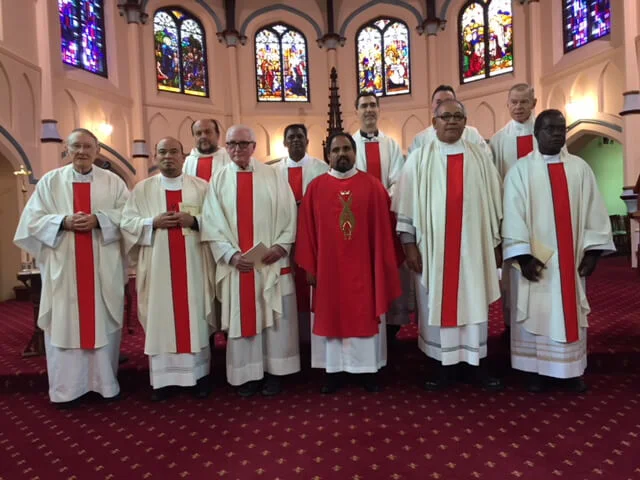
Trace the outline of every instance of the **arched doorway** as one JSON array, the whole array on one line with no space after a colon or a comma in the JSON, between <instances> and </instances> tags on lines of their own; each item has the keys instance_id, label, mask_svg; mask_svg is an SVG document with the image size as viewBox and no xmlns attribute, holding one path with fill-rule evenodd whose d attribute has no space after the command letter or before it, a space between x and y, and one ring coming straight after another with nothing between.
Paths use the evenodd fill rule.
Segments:
<instances>
[{"instance_id":1,"label":"arched doorway","mask_svg":"<svg viewBox=\"0 0 640 480\"><path fill-rule=\"evenodd\" d=\"M16 280L16 273L20 270L21 258L20 250L13 243L13 238L19 219L19 193L18 181L13 173L15 169L10 161L0 152L0 223L3 227L0 231L0 266L0 302L14 298L13 288L21 283Z\"/></svg>"}]
</instances>

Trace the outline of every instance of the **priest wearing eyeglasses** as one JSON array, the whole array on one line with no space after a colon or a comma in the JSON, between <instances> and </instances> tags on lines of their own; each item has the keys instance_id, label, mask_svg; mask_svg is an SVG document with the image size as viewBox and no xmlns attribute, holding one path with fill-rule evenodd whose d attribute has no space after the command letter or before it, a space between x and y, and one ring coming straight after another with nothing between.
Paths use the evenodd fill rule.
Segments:
<instances>
[{"instance_id":1,"label":"priest wearing eyeglasses","mask_svg":"<svg viewBox=\"0 0 640 480\"><path fill-rule=\"evenodd\" d=\"M415 273L419 326L419 348L429 357L438 362L437 374L427 380L424 386L426 390L436 390L447 386L462 375L488 389L501 389L501 382L489 376L486 366L489 304L498 299L500 294L496 269L502 213L500 178L490 156L483 147L461 139L467 120L464 107L458 100L445 100L438 106L432 122L438 138L411 153L403 171L393 208L398 214L397 227L409 267Z\"/></svg>"},{"instance_id":2,"label":"priest wearing eyeglasses","mask_svg":"<svg viewBox=\"0 0 640 480\"><path fill-rule=\"evenodd\" d=\"M228 333L227 354L227 378L230 384L238 387L239 396L251 396L259 391L266 396L278 394L282 389L280 377L300 371L299 340L294 282L289 257L291 247L295 240L296 228L296 206L294 196L286 181L275 169L263 164L253 156L256 146L255 132L246 126L236 125L227 130L226 145L232 161L214 174L203 210L202 236L204 241L210 241L216 263L216 296L221 304L221 328Z\"/></svg>"}]
</instances>

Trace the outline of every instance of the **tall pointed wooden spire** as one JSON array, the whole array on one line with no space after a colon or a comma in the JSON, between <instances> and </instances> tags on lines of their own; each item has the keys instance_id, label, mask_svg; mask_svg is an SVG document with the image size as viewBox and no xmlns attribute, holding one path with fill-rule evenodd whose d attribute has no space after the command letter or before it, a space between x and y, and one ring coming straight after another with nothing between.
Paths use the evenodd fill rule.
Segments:
<instances>
[{"instance_id":1,"label":"tall pointed wooden spire","mask_svg":"<svg viewBox=\"0 0 640 480\"><path fill-rule=\"evenodd\" d=\"M337 72L335 67L333 67L330 74L329 101L329 112L327 133L327 137L323 143L323 151L325 154L325 161L328 161L325 149L326 142L331 135L337 132L342 132L343 130L341 114L339 89L337 81Z\"/></svg>"}]
</instances>

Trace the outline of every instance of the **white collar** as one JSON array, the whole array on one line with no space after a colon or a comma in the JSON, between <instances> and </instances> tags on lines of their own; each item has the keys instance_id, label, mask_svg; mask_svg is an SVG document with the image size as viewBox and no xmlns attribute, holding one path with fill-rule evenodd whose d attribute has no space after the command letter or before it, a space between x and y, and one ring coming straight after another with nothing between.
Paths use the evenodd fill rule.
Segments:
<instances>
[{"instance_id":1,"label":"white collar","mask_svg":"<svg viewBox=\"0 0 640 480\"><path fill-rule=\"evenodd\" d=\"M516 121L512 119L511 122L512 127L516 134L527 135L533 134L533 130L534 122L535 118L532 112L530 116L526 121L521 123Z\"/></svg>"},{"instance_id":2,"label":"white collar","mask_svg":"<svg viewBox=\"0 0 640 480\"><path fill-rule=\"evenodd\" d=\"M73 176L73 182L80 183L88 183L93 181L94 177L94 172L95 166L93 166L91 170L87 173L83 174L77 171L72 166Z\"/></svg>"},{"instance_id":3,"label":"white collar","mask_svg":"<svg viewBox=\"0 0 640 480\"><path fill-rule=\"evenodd\" d=\"M255 171L255 167L254 165L256 161L254 157L251 157L249 164L246 169L244 169L240 168L232 159L231 164L233 169L238 172L251 172Z\"/></svg>"},{"instance_id":4,"label":"white collar","mask_svg":"<svg viewBox=\"0 0 640 480\"><path fill-rule=\"evenodd\" d=\"M351 169L346 172L340 172L331 168L328 173L330 175L335 178L343 180L346 179L350 178L354 176L358 173L358 171L355 165L354 163L354 165Z\"/></svg>"},{"instance_id":5,"label":"white collar","mask_svg":"<svg viewBox=\"0 0 640 480\"><path fill-rule=\"evenodd\" d=\"M167 190L173 191L182 189L183 181L183 174L173 178L164 176L161 172L160 174L161 184L164 189Z\"/></svg>"},{"instance_id":6,"label":"white collar","mask_svg":"<svg viewBox=\"0 0 640 480\"><path fill-rule=\"evenodd\" d=\"M197 148L198 147L193 147L189 155L189 156L197 158L204 157L213 157L219 154L219 152L223 151L224 150L222 147L218 147L215 152L206 154L200 152Z\"/></svg>"},{"instance_id":7,"label":"white collar","mask_svg":"<svg viewBox=\"0 0 640 480\"><path fill-rule=\"evenodd\" d=\"M452 155L462 153L466 150L464 144L461 139L452 144L445 143L436 138L437 143L439 147L439 149L443 156Z\"/></svg>"},{"instance_id":8,"label":"white collar","mask_svg":"<svg viewBox=\"0 0 640 480\"><path fill-rule=\"evenodd\" d=\"M300 160L297 162L292 159L288 157L284 160L287 168L303 167L310 163L310 159L311 157L306 153L304 157Z\"/></svg>"},{"instance_id":9,"label":"white collar","mask_svg":"<svg viewBox=\"0 0 640 480\"><path fill-rule=\"evenodd\" d=\"M560 153L554 155L550 155L542 154L543 160L544 158L545 163L549 164L550 163L562 163L561 157Z\"/></svg>"}]
</instances>

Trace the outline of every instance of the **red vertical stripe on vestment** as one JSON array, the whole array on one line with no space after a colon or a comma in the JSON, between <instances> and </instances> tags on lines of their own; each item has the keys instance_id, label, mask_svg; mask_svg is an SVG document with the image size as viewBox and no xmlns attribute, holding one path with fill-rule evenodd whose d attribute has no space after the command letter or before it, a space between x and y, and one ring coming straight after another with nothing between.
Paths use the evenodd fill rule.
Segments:
<instances>
[{"instance_id":1,"label":"red vertical stripe on vestment","mask_svg":"<svg viewBox=\"0 0 640 480\"><path fill-rule=\"evenodd\" d=\"M527 135L525 136L517 136L517 160L524 157L533 151L533 135Z\"/></svg>"},{"instance_id":2,"label":"red vertical stripe on vestment","mask_svg":"<svg viewBox=\"0 0 640 480\"><path fill-rule=\"evenodd\" d=\"M93 246L93 231L74 232L75 246L76 277L77 287L79 319L80 347L84 349L95 349L96 317L95 306L96 302L95 297L94 257ZM73 203L74 213L80 213L91 214L91 182L84 183L73 183Z\"/></svg>"},{"instance_id":3,"label":"red vertical stripe on vestment","mask_svg":"<svg viewBox=\"0 0 640 480\"><path fill-rule=\"evenodd\" d=\"M296 203L301 203L303 196L303 167L294 167L292 168L288 168L288 180L289 184L294 196Z\"/></svg>"},{"instance_id":4,"label":"red vertical stripe on vestment","mask_svg":"<svg viewBox=\"0 0 640 480\"><path fill-rule=\"evenodd\" d=\"M197 162L196 175L197 177L209 182L211 178L212 174L213 166L213 156L207 157L200 157Z\"/></svg>"},{"instance_id":5,"label":"red vertical stripe on vestment","mask_svg":"<svg viewBox=\"0 0 640 480\"><path fill-rule=\"evenodd\" d=\"M461 255L464 188L464 154L457 154L447 156L447 179L445 245L443 277L441 327L458 327L458 301Z\"/></svg>"},{"instance_id":6,"label":"red vertical stripe on vestment","mask_svg":"<svg viewBox=\"0 0 640 480\"><path fill-rule=\"evenodd\" d=\"M576 270L570 200L566 175L563 163L553 163L548 165L553 200L559 263L561 283L562 299L567 343L577 342L579 338L578 329L578 320L576 288Z\"/></svg>"},{"instance_id":7,"label":"red vertical stripe on vestment","mask_svg":"<svg viewBox=\"0 0 640 480\"><path fill-rule=\"evenodd\" d=\"M242 253L251 249L254 245L254 221L253 176L253 172L237 172L237 222L239 245ZM240 303L241 325L241 333L243 337L251 337L257 334L256 320L257 316L256 310L255 289L255 273L253 270L249 272L240 272Z\"/></svg>"},{"instance_id":8,"label":"red vertical stripe on vestment","mask_svg":"<svg viewBox=\"0 0 640 480\"><path fill-rule=\"evenodd\" d=\"M176 343L176 353L192 353L191 342L190 321L187 267L185 238L180 227L168 229L168 236L173 307ZM182 190L173 191L167 190L166 195L167 211L178 212L179 206L182 201Z\"/></svg>"},{"instance_id":9,"label":"red vertical stripe on vestment","mask_svg":"<svg viewBox=\"0 0 640 480\"><path fill-rule=\"evenodd\" d=\"M381 165L380 146L379 142L375 141L376 142L365 142L365 149L367 164L367 172L375 177L382 182L381 169Z\"/></svg>"}]
</instances>

